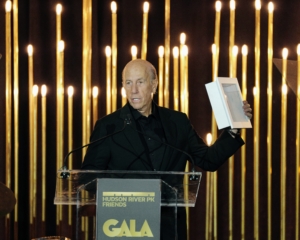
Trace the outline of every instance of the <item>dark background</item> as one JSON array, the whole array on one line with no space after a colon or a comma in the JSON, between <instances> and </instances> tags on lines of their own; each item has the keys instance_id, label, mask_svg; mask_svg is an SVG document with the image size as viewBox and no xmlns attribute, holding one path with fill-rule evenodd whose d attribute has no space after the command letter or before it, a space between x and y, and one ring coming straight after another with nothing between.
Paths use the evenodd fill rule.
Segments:
<instances>
[{"instance_id":1,"label":"dark background","mask_svg":"<svg viewBox=\"0 0 300 240\"><path fill-rule=\"evenodd\" d=\"M57 227L55 221L55 207L53 203L56 170L61 166L56 166L56 132L54 131L56 122L56 86L55 7L58 2L50 0L19 0L19 80L20 84L19 147L19 223L17 227L9 223L7 239L13 239L13 235L17 233L19 240L44 235L66 234L62 227ZM204 138L211 129L211 108L204 85L212 80L211 55L211 46L214 40L215 16L215 1L172 0L171 5L171 49L175 46L179 46L179 36L181 32L186 32L189 51L189 117L199 135ZM34 48L34 83L40 86L45 83L48 89L47 98L47 218L44 231L37 227L34 234L30 234L28 199L29 186L28 83L28 61L27 44L32 44ZM81 116L82 106L82 1L62 0L63 9L62 16L62 38L65 42L65 58L64 79L66 89L70 84L75 87L74 104L74 147L82 145ZM261 11L261 65L260 77L261 81L260 112L260 174L259 226L261 239L267 239L267 141L266 136L268 123L267 118L267 66L268 2L263 1ZM99 117L105 116L105 83L106 69L105 46L111 45L111 21L110 0L93 1L92 62L92 85L100 87L99 104ZM139 53L141 49L142 31L142 11L143 1L133 0L118 0L118 54L117 67L118 90L121 88L121 72L123 67L131 58L130 45L137 45ZM286 46L289 50L289 60L297 60L296 48L300 40L299 16L300 1L276 0L274 14L274 58L281 58L282 49ZM272 183L272 239L280 239L280 165L281 73L273 66L273 110ZM286 239L295 239L295 153L296 105L297 99L294 92L289 88L288 97L287 144L287 200ZM236 2L235 42L240 51L243 44L249 45L247 77L248 101L253 107L254 67L254 50L255 14L254 1L240 0ZM0 181L5 182L5 14L5 0L0 0L0 53L3 55L0 64ZM147 60L158 66L158 47L164 44L164 0L149 0L150 6L149 16ZM246 145L247 156L246 165L246 239L254 239L253 194L253 129L247 130ZM218 170L218 239L228 239L228 165L227 163ZM199 193L197 206L190 209L190 240L205 239L205 196L206 176L204 172ZM229 1L222 1L221 20L219 76L228 76L229 16ZM235 155L234 190L234 239L240 239L240 151ZM79 168L82 154L78 153L74 157L74 168ZM241 82L241 53L238 57L237 77ZM170 108L173 108L173 86L171 80L170 89ZM5 231L5 220L3 217L0 221L0 233ZM118 95L118 107L121 107L121 99ZM14 153L12 153L12 170L14 166L13 161ZM172 81L172 58L171 58L171 76Z\"/></svg>"}]
</instances>

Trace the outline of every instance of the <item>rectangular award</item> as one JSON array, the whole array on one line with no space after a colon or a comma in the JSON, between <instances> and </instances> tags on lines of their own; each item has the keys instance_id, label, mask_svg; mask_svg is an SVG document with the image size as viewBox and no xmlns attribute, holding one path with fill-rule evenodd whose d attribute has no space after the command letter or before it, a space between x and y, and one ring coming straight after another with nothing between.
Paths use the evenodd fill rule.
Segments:
<instances>
[{"instance_id":1,"label":"rectangular award","mask_svg":"<svg viewBox=\"0 0 300 240\"><path fill-rule=\"evenodd\" d=\"M236 128L253 128L249 119L245 114L242 107L243 103L241 92L237 78L217 77L216 80L205 85L215 118L217 123L218 129L222 129L227 127Z\"/></svg>"}]
</instances>

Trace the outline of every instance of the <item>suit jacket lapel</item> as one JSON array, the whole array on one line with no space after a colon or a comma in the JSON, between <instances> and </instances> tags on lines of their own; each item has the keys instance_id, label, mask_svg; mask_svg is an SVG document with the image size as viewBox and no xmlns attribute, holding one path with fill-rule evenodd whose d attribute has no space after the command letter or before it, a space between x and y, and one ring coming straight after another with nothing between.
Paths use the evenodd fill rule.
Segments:
<instances>
[{"instance_id":1,"label":"suit jacket lapel","mask_svg":"<svg viewBox=\"0 0 300 240\"><path fill-rule=\"evenodd\" d=\"M176 142L176 125L172 119L172 118L169 112L160 107L158 107L159 114L164 131L167 143L173 146L175 146Z\"/></svg>"},{"instance_id":2,"label":"suit jacket lapel","mask_svg":"<svg viewBox=\"0 0 300 240\"><path fill-rule=\"evenodd\" d=\"M164 108L158 107L159 112L159 116L160 116L165 135L167 144L172 145L170 146L176 147L177 134L176 133L176 125L172 119L171 115L170 115L169 111L165 111ZM168 169L168 165L172 162L171 160L173 156L172 156L175 150L176 153L175 149L171 147L166 145L166 149L165 149L163 158L162 159L161 169L159 170L164 170Z\"/></svg>"}]
</instances>

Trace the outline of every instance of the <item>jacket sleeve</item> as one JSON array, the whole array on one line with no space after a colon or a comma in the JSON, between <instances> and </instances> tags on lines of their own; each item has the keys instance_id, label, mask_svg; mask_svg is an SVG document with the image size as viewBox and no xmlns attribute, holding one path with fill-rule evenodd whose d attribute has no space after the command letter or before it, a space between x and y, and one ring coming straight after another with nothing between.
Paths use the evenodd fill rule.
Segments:
<instances>
[{"instance_id":1,"label":"jacket sleeve","mask_svg":"<svg viewBox=\"0 0 300 240\"><path fill-rule=\"evenodd\" d=\"M238 135L234 138L225 130L221 133L217 139L211 146L207 146L207 144L198 135L191 124L187 119L186 131L188 138L188 150L193 158L195 165L207 171L215 171L245 143Z\"/></svg>"}]
</instances>

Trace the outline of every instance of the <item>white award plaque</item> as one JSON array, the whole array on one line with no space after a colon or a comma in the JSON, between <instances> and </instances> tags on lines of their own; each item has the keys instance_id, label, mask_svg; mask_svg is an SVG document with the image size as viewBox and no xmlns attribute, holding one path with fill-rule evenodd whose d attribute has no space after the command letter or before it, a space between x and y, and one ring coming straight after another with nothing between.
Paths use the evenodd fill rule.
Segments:
<instances>
[{"instance_id":1,"label":"white award plaque","mask_svg":"<svg viewBox=\"0 0 300 240\"><path fill-rule=\"evenodd\" d=\"M239 84L236 78L221 77L217 77L216 80L205 85L214 114L219 130L227 127L236 128L253 128L249 119L245 114L242 107L243 105L243 101Z\"/></svg>"}]
</instances>

